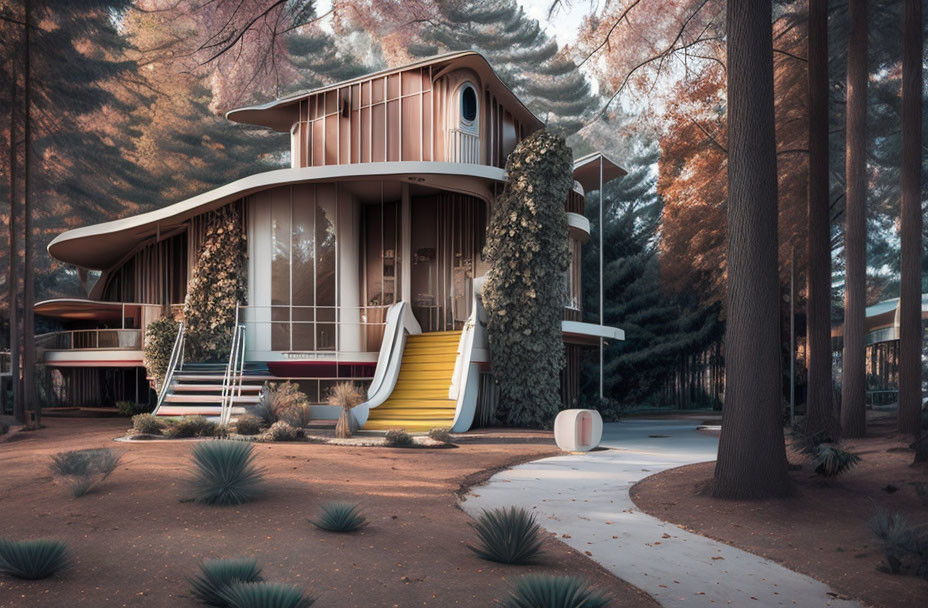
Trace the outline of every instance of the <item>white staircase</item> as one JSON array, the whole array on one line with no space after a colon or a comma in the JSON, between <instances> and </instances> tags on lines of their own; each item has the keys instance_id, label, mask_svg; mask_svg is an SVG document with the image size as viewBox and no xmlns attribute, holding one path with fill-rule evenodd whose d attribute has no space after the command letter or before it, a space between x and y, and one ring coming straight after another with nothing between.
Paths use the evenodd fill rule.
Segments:
<instances>
[{"instance_id":1,"label":"white staircase","mask_svg":"<svg viewBox=\"0 0 928 608\"><path fill-rule=\"evenodd\" d=\"M174 371L172 385L167 388L163 401L155 415L168 417L203 416L218 421L222 413L224 380L226 377L227 365L218 363L185 363ZM229 416L233 419L246 413L246 406L257 404L264 382L275 379L264 366L248 364L232 378L241 388L234 394L227 397L230 401Z\"/></svg>"}]
</instances>

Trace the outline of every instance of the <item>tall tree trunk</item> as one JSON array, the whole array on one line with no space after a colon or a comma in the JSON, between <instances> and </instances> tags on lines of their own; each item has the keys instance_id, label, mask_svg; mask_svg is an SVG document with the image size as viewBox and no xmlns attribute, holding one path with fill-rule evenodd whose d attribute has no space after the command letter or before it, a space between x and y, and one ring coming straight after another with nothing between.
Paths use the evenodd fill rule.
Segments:
<instances>
[{"instance_id":1,"label":"tall tree trunk","mask_svg":"<svg viewBox=\"0 0 928 608\"><path fill-rule=\"evenodd\" d=\"M10 148L9 185L10 191L9 250L8 287L10 346L10 374L13 399L13 412L15 420L21 423L25 421L25 413L20 380L20 340L18 316L18 278L17 263L18 259L17 240L17 220L18 210L16 173L18 160L17 131L17 93L18 83L14 56L11 84L10 127Z\"/></svg>"},{"instance_id":2,"label":"tall tree trunk","mask_svg":"<svg viewBox=\"0 0 928 608\"><path fill-rule=\"evenodd\" d=\"M30 170L32 151L31 116L31 0L24 0L25 15L24 56L24 134L25 150L23 170L24 189L23 220L24 227L23 288L23 396L26 407L33 411L35 424L41 423L41 408L35 397L35 352L34 329L34 260L32 242L31 177Z\"/></svg>"},{"instance_id":3,"label":"tall tree trunk","mask_svg":"<svg viewBox=\"0 0 928 608\"><path fill-rule=\"evenodd\" d=\"M748 498L783 495L790 490L782 424L780 358L777 211L777 172L774 113L771 0L731 0L727 3L728 43L728 236L728 316L725 347L727 370L726 395L713 494L725 498Z\"/></svg>"},{"instance_id":4,"label":"tall tree trunk","mask_svg":"<svg viewBox=\"0 0 928 608\"><path fill-rule=\"evenodd\" d=\"M866 393L865 356L866 258L866 204L867 194L866 169L866 124L868 69L868 43L867 0L849 0L850 29L847 64L846 145L846 201L845 254L846 258L845 279L845 310L841 410L841 432L848 437L862 437L866 431L865 397Z\"/></svg>"},{"instance_id":5,"label":"tall tree trunk","mask_svg":"<svg viewBox=\"0 0 928 608\"><path fill-rule=\"evenodd\" d=\"M832 428L833 408L831 349L831 274L828 115L829 92L828 69L828 0L810 0L808 34L809 140L808 241L808 290L807 311L808 379L807 414L805 421L806 432L828 432Z\"/></svg>"},{"instance_id":6,"label":"tall tree trunk","mask_svg":"<svg viewBox=\"0 0 928 608\"><path fill-rule=\"evenodd\" d=\"M902 95L901 258L899 387L898 430L903 433L919 434L921 426L922 381L921 374L922 343L921 304L922 207L921 196L922 94L922 67L923 37L921 0L905 0L903 24Z\"/></svg>"}]
</instances>

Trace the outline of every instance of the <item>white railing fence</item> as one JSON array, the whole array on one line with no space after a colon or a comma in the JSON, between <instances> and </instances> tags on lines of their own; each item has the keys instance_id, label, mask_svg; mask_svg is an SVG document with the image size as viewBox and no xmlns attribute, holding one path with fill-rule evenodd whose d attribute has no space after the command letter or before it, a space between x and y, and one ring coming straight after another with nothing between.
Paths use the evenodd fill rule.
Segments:
<instances>
[{"instance_id":1,"label":"white railing fence","mask_svg":"<svg viewBox=\"0 0 928 608\"><path fill-rule=\"evenodd\" d=\"M475 164L479 164L479 136L475 134L455 128L449 130L448 143L447 158L449 162L454 162Z\"/></svg>"},{"instance_id":2,"label":"white railing fence","mask_svg":"<svg viewBox=\"0 0 928 608\"><path fill-rule=\"evenodd\" d=\"M240 323L245 325L249 338L249 348L260 351L275 351L288 353L294 356L334 355L337 359L341 354L374 352L379 349L383 336L388 305L359 307L276 305L253 306L240 306Z\"/></svg>"},{"instance_id":3,"label":"white railing fence","mask_svg":"<svg viewBox=\"0 0 928 608\"><path fill-rule=\"evenodd\" d=\"M35 337L36 348L43 350L86 350L99 349L122 350L141 350L143 346L143 329L87 329L85 330L75 330L59 331L40 334Z\"/></svg>"}]
</instances>

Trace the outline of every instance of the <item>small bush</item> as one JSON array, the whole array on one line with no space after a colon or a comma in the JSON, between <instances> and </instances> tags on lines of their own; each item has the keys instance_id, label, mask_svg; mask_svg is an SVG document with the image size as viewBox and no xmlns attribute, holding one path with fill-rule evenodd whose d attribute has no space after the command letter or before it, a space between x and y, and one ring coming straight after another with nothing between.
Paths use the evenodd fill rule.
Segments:
<instances>
[{"instance_id":1,"label":"small bush","mask_svg":"<svg viewBox=\"0 0 928 608\"><path fill-rule=\"evenodd\" d=\"M521 508L512 507L508 509L501 508L483 512L476 522L471 524L477 533L480 543L479 547L467 546L482 559L508 564L528 564L540 553L543 542L540 533L540 528L533 515Z\"/></svg>"},{"instance_id":2,"label":"small bush","mask_svg":"<svg viewBox=\"0 0 928 608\"><path fill-rule=\"evenodd\" d=\"M295 427L302 428L310 422L309 411L309 401L307 396L299 390L298 385L289 381L281 383L266 383L260 397L259 402L252 411L269 425L282 420Z\"/></svg>"},{"instance_id":3,"label":"small bush","mask_svg":"<svg viewBox=\"0 0 928 608\"><path fill-rule=\"evenodd\" d=\"M837 444L840 439L840 429L832 420L825 424L827 428L823 429L810 430L807 420L804 420L793 425L791 435L790 447L798 453L814 457L819 447L825 444Z\"/></svg>"},{"instance_id":4,"label":"small bush","mask_svg":"<svg viewBox=\"0 0 928 608\"><path fill-rule=\"evenodd\" d=\"M535 575L528 575L517 579L516 587L506 604L506 608L603 608L609 604L609 600L606 595L594 589L587 583L577 577L567 576Z\"/></svg>"},{"instance_id":5,"label":"small bush","mask_svg":"<svg viewBox=\"0 0 928 608\"><path fill-rule=\"evenodd\" d=\"M186 416L169 424L163 432L164 435L170 438L214 437L220 435L220 429L218 424L208 420L202 416Z\"/></svg>"},{"instance_id":6,"label":"small bush","mask_svg":"<svg viewBox=\"0 0 928 608\"><path fill-rule=\"evenodd\" d=\"M386 432L384 444L390 447L411 447L414 443L412 437L403 429L392 429Z\"/></svg>"},{"instance_id":7,"label":"small bush","mask_svg":"<svg viewBox=\"0 0 928 608\"><path fill-rule=\"evenodd\" d=\"M206 560L200 564L201 575L188 579L194 595L198 600L208 605L224 607L229 605L222 593L232 582L254 582L261 581L261 570L257 564L257 560L253 558L233 558L229 559L222 559Z\"/></svg>"},{"instance_id":8,"label":"small bush","mask_svg":"<svg viewBox=\"0 0 928 608\"><path fill-rule=\"evenodd\" d=\"M261 492L263 480L263 471L255 467L254 462L253 444L249 442L224 440L201 442L193 446L192 455L195 473L191 483L193 491L193 500L200 503L215 505L238 505L255 499Z\"/></svg>"},{"instance_id":9,"label":"small bush","mask_svg":"<svg viewBox=\"0 0 928 608\"><path fill-rule=\"evenodd\" d=\"M223 591L223 596L230 608L307 608L314 603L314 599L307 597L302 589L298 587L281 583L263 582L233 582Z\"/></svg>"},{"instance_id":10,"label":"small bush","mask_svg":"<svg viewBox=\"0 0 928 608\"><path fill-rule=\"evenodd\" d=\"M53 456L50 468L53 474L67 484L75 497L83 496L93 487L111 474L119 464L122 454L108 448L89 449L65 452L61 452Z\"/></svg>"},{"instance_id":11,"label":"small bush","mask_svg":"<svg viewBox=\"0 0 928 608\"><path fill-rule=\"evenodd\" d=\"M453 444L453 439L449 429L445 428L434 428L429 431L428 435L431 439L447 444Z\"/></svg>"},{"instance_id":12,"label":"small bush","mask_svg":"<svg viewBox=\"0 0 928 608\"><path fill-rule=\"evenodd\" d=\"M4 435L5 434L9 431L10 425L4 421L0 420L0 435Z\"/></svg>"},{"instance_id":13,"label":"small bush","mask_svg":"<svg viewBox=\"0 0 928 608\"><path fill-rule=\"evenodd\" d=\"M837 476L849 470L855 466L860 462L860 457L854 454L850 453L835 445L829 444L821 444L815 448L812 463L813 468L816 474L829 478Z\"/></svg>"},{"instance_id":14,"label":"small bush","mask_svg":"<svg viewBox=\"0 0 928 608\"><path fill-rule=\"evenodd\" d=\"M178 329L178 324L173 318L165 317L151 322L146 328L143 356L143 364L149 377L155 380L155 389L160 390L170 359L174 346Z\"/></svg>"},{"instance_id":15,"label":"small bush","mask_svg":"<svg viewBox=\"0 0 928 608\"><path fill-rule=\"evenodd\" d=\"M308 520L317 527L324 530L334 532L354 532L366 526L368 522L364 516L360 513L360 505L347 503L329 503L321 505L322 510L318 520Z\"/></svg>"},{"instance_id":16,"label":"small bush","mask_svg":"<svg viewBox=\"0 0 928 608\"><path fill-rule=\"evenodd\" d=\"M132 417L132 423L133 429L138 433L143 434L160 435L165 427L164 422L157 417L151 414L146 413L144 414L138 414Z\"/></svg>"},{"instance_id":17,"label":"small bush","mask_svg":"<svg viewBox=\"0 0 928 608\"><path fill-rule=\"evenodd\" d=\"M120 416L131 417L138 413L137 408L135 403L131 401L115 401L115 406Z\"/></svg>"},{"instance_id":18,"label":"small bush","mask_svg":"<svg viewBox=\"0 0 928 608\"><path fill-rule=\"evenodd\" d=\"M23 579L34 580L47 578L66 565L68 561L68 554L67 545L61 541L46 539L21 541L17 542L0 539L0 573Z\"/></svg>"},{"instance_id":19,"label":"small bush","mask_svg":"<svg viewBox=\"0 0 928 608\"><path fill-rule=\"evenodd\" d=\"M341 412L335 428L335 436L338 438L350 438L357 429L357 422L351 414L351 409L363 402L364 398L360 390L354 383L348 382L342 382L335 385L330 391L327 401L329 405L341 408Z\"/></svg>"},{"instance_id":20,"label":"small bush","mask_svg":"<svg viewBox=\"0 0 928 608\"><path fill-rule=\"evenodd\" d=\"M285 421L279 420L271 425L269 429L264 433L263 439L271 441L293 441L299 438L301 434L300 429L295 428Z\"/></svg>"},{"instance_id":21,"label":"small bush","mask_svg":"<svg viewBox=\"0 0 928 608\"><path fill-rule=\"evenodd\" d=\"M242 435L251 436L259 434L261 431L261 422L256 416L243 416L238 418L235 424L235 429L237 434Z\"/></svg>"},{"instance_id":22,"label":"small bush","mask_svg":"<svg viewBox=\"0 0 928 608\"><path fill-rule=\"evenodd\" d=\"M928 538L921 534L898 512L891 514L881 508L870 521L870 528L876 537L883 542L884 555L890 572L898 574L909 568L921 575L928 577Z\"/></svg>"}]
</instances>

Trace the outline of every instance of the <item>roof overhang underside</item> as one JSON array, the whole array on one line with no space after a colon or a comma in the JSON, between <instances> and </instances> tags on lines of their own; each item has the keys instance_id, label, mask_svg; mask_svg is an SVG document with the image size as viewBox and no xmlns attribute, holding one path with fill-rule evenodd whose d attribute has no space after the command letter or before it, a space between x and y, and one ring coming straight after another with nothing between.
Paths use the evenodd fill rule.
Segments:
<instances>
[{"instance_id":1,"label":"roof overhang underside","mask_svg":"<svg viewBox=\"0 0 928 608\"><path fill-rule=\"evenodd\" d=\"M894 327L899 328L899 320L898 299L892 299L867 307L865 319L865 332L869 333L882 329ZM928 294L922 294L921 316L923 320L928 318ZM844 323L832 327L831 334L832 338L843 337L844 333Z\"/></svg>"},{"instance_id":2,"label":"roof overhang underside","mask_svg":"<svg viewBox=\"0 0 928 608\"><path fill-rule=\"evenodd\" d=\"M603 185L613 180L626 175L626 171L621 168L617 163L601 152L596 152L576 160L574 164L574 179L579 182L587 193L600 189L600 178Z\"/></svg>"},{"instance_id":3,"label":"roof overhang underside","mask_svg":"<svg viewBox=\"0 0 928 608\"><path fill-rule=\"evenodd\" d=\"M53 299L34 304L34 313L46 317L67 320L120 321L124 314L133 315L141 305L135 304L126 304L115 302L106 302L83 299Z\"/></svg>"},{"instance_id":4,"label":"roof overhang underside","mask_svg":"<svg viewBox=\"0 0 928 608\"><path fill-rule=\"evenodd\" d=\"M495 167L458 163L403 161L282 169L253 175L155 211L68 231L57 236L48 246L49 253L58 260L88 269L109 270L142 242L157 238L159 234L169 234L182 227L191 218L252 194L275 187L307 183L386 180L414 183L478 197L492 204L495 183L505 183L505 171Z\"/></svg>"},{"instance_id":5,"label":"roof overhang underside","mask_svg":"<svg viewBox=\"0 0 928 608\"><path fill-rule=\"evenodd\" d=\"M226 113L226 119L240 123L267 127L280 132L288 132L299 117L299 102L312 95L353 85L373 78L384 77L410 69L432 66L433 76L443 74L446 68L451 69L468 68L473 70L482 78L492 94L504 104L523 124L531 126L531 130L541 129L544 125L500 79L487 60L480 54L474 51L463 51L441 55L410 64L399 66L315 89L302 92L262 104L234 109Z\"/></svg>"}]
</instances>

